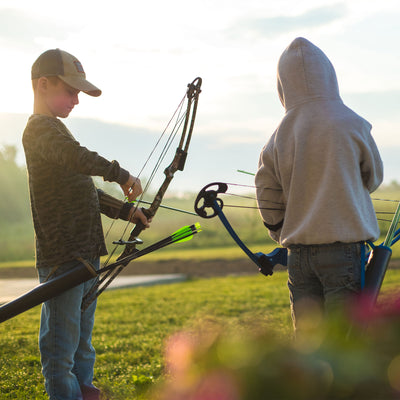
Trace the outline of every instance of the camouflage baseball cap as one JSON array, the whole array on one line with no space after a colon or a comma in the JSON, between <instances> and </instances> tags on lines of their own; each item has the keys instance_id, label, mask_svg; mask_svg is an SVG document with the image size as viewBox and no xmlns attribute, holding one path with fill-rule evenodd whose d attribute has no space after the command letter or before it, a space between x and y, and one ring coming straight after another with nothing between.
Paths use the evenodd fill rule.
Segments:
<instances>
[{"instance_id":1,"label":"camouflage baseball cap","mask_svg":"<svg viewBox=\"0 0 400 400\"><path fill-rule=\"evenodd\" d=\"M40 55L34 63L31 72L31 78L36 79L42 77L56 76L73 88L81 91L91 96L95 96L96 97L101 95L101 90L88 81L86 79L86 75L80 61L72 55L64 51L57 48L55 49L48 50Z\"/></svg>"}]
</instances>

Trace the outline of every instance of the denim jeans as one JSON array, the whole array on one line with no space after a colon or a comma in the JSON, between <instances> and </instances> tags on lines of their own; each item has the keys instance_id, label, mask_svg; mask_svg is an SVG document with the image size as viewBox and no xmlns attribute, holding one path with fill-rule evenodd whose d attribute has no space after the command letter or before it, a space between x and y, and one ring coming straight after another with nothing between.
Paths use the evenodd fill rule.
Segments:
<instances>
[{"instance_id":1,"label":"denim jeans","mask_svg":"<svg viewBox=\"0 0 400 400\"><path fill-rule=\"evenodd\" d=\"M288 284L290 295L291 310L293 323L296 330L302 317L307 315L312 309L325 314L343 307L351 295L359 293L361 289L361 260L364 243L334 243L325 245L301 245L291 246L288 250Z\"/></svg>"},{"instance_id":2,"label":"denim jeans","mask_svg":"<svg viewBox=\"0 0 400 400\"><path fill-rule=\"evenodd\" d=\"M92 384L95 358L95 351L91 343L91 339L96 305L94 301L82 314L81 309L82 299L97 278L95 278L73 288L42 304L40 331L39 336L39 347L41 355L42 370L45 380L46 390L51 400L79 400L87 398L99 398L98 391ZM79 261L75 260L59 266L50 279L62 274L78 265ZM53 268L38 268L40 282L44 282ZM97 270L99 266L99 259L89 260Z\"/></svg>"}]
</instances>

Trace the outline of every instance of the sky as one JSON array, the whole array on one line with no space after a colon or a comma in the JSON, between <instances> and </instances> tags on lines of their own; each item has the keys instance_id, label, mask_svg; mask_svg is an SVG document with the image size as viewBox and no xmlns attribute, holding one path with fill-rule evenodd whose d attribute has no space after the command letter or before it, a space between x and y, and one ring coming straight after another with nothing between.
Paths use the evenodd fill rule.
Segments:
<instances>
[{"instance_id":1,"label":"sky","mask_svg":"<svg viewBox=\"0 0 400 400\"><path fill-rule=\"evenodd\" d=\"M99 99L80 94L80 103L68 118L74 126L83 130L82 137L86 145L103 150L111 157L124 160L128 169L138 169L139 154L148 150L135 135L129 136L128 132L161 132L185 91L188 83L199 75L203 80L193 145L197 155L190 168L199 183L206 183L219 178L234 181L252 183L248 176L238 176L234 167L255 171L259 152L285 113L276 93L276 66L280 54L295 37L304 36L324 51L335 66L341 95L346 104L372 123L374 135L386 167L386 181L398 179L397 155L400 149L400 47L400 3L396 0L281 0L277 1L255 0L155 0L151 1L123 0L111 1L71 0L66 4L52 1L0 0L0 40L2 88L0 99L0 117L4 127L0 131L0 143L19 143L23 125L20 118L12 125L13 116L27 116L32 110L32 92L30 84L30 68L37 56L47 49L58 47L75 55L82 63L88 79L103 91ZM110 133L87 135L83 122L88 126L108 127ZM188 187L194 182L188 175L182 184Z\"/></svg>"}]
</instances>

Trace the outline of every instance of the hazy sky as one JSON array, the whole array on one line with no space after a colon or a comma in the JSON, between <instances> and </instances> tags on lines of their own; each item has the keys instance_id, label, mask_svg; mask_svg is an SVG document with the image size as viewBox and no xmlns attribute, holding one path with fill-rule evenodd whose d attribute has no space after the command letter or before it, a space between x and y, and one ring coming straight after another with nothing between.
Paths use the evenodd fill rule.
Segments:
<instances>
[{"instance_id":1,"label":"hazy sky","mask_svg":"<svg viewBox=\"0 0 400 400\"><path fill-rule=\"evenodd\" d=\"M30 85L30 67L41 51L57 47L72 53L82 62L88 79L104 91L98 99L81 94L80 105L70 115L158 130L166 123L184 92L187 84L197 76L204 78L195 135L203 135L214 147L223 149L228 143L255 143L260 149L282 118L283 112L276 93L276 65L281 52L296 36L304 36L322 49L331 60L337 72L341 94L346 104L370 121L374 125L373 133L380 149L400 146L400 23L400 2L396 0L278 0L157 0L145 1L127 0L107 1L71 0L65 3L35 0L0 0L0 37L2 89L0 112L15 113L30 113L32 109L32 95Z\"/></svg>"}]
</instances>

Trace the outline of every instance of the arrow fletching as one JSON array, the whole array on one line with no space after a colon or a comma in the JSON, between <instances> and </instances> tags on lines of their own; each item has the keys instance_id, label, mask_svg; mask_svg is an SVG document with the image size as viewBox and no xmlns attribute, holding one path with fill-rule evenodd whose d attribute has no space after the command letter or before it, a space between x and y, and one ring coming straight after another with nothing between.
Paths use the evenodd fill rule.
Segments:
<instances>
[{"instance_id":1,"label":"arrow fletching","mask_svg":"<svg viewBox=\"0 0 400 400\"><path fill-rule=\"evenodd\" d=\"M171 235L172 241L174 243L179 243L191 240L194 234L199 232L202 230L200 225L199 223L195 223L195 224L189 226L185 226L181 228L175 232Z\"/></svg>"}]
</instances>

